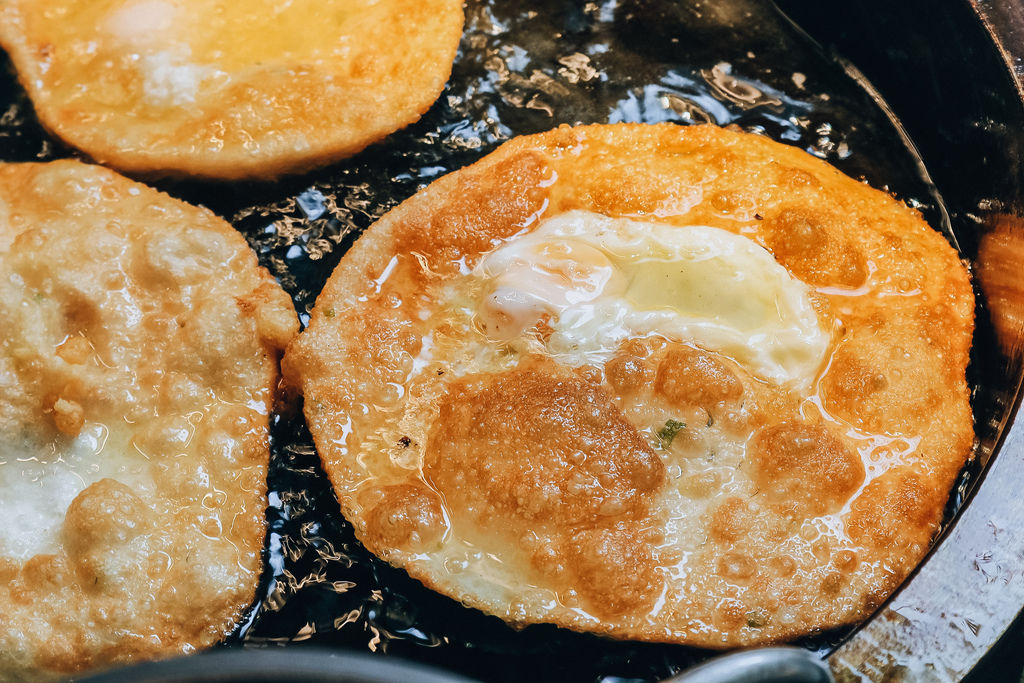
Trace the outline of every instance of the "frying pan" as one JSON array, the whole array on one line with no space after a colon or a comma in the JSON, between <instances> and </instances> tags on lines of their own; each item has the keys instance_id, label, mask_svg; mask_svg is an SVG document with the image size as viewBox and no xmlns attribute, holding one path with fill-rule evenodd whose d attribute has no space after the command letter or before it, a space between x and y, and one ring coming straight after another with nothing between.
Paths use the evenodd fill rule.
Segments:
<instances>
[{"instance_id":1,"label":"frying pan","mask_svg":"<svg viewBox=\"0 0 1024 683\"><path fill-rule=\"evenodd\" d=\"M1022 664L1012 648L1022 629L1012 626L1024 603L1024 426L1015 422L1021 381L1024 251L1024 107L1017 73L1024 50L1024 10L1009 0L967 0L836 3L672 0L561 1L468 0L466 33L447 90L422 120L352 159L311 174L267 183L214 184L164 179L157 186L180 198L206 205L235 224L293 297L304 319L324 281L347 247L373 220L437 176L476 160L512 135L541 131L562 123L623 120L731 123L805 149L918 207L973 265L980 303L970 375L978 441L973 459L952 494L944 532L926 561L884 607L861 626L816 635L799 644L825 657L838 680L961 680L991 651L978 676ZM341 517L298 414L280 414L273 426L266 570L257 604L216 656L284 654L297 672L312 646L395 655L455 673L488 680L659 680L708 658L712 653L676 646L616 642L539 625L519 632L430 591L366 553ZM45 160L74 154L40 128L12 75L0 79L0 157L7 160ZM225 676L233 664L221 659Z\"/></svg>"},{"instance_id":2,"label":"frying pan","mask_svg":"<svg viewBox=\"0 0 1024 683\"><path fill-rule=\"evenodd\" d=\"M858 3L858 8L834 7L828 12L787 2L791 18L859 67L899 118L946 201L963 256L972 261L984 308L980 322L994 326L979 333L979 337L995 336L999 353L989 358L974 357L976 376L985 378L974 394L979 441L976 466L984 469L975 484L961 487L966 504L926 561L878 613L827 657L838 680L961 680L992 650L996 651L974 672L975 681L1020 678L1021 654L1012 649L1020 639L1019 617L1024 600L1024 506L1020 493L1024 480L1024 423L1016 418L1020 403L1022 331L1018 322L1024 273L1016 267L1024 256L1022 205L1024 126L1021 107L1021 67L1024 54L1024 5L1006 0L975 0L969 3L934 3L912 1L902 3ZM979 402L987 407L979 416Z\"/></svg>"}]
</instances>

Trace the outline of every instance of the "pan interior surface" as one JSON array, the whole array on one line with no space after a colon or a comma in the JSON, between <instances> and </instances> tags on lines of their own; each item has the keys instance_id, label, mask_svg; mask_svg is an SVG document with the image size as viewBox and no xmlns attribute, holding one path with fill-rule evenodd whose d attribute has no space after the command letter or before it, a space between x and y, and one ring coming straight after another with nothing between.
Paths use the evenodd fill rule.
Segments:
<instances>
[{"instance_id":1,"label":"pan interior surface","mask_svg":"<svg viewBox=\"0 0 1024 683\"><path fill-rule=\"evenodd\" d=\"M874 2L822 11L786 1L778 4L829 49L854 61L896 112L945 199L963 258L971 261L979 304L972 365L967 372L975 387L973 398L977 437L976 460L968 469L983 475L964 479L950 504L950 512L967 503L916 573L878 613L828 658L838 677L870 680L909 679L929 675L955 680L985 681L1022 671L1020 612L1024 597L1015 584L992 580L1002 567L1017 566L1024 542L1019 530L1024 514L1016 503L1021 482L1022 426L1014 422L1020 401L1022 336L1021 317L1024 288L1020 273L1024 241L1022 169L1024 152L1021 72L1023 12L1018 4L1001 0L974 0L946 5L940 13L929 3L911 1L896 7Z\"/></svg>"},{"instance_id":2,"label":"pan interior surface","mask_svg":"<svg viewBox=\"0 0 1024 683\"><path fill-rule=\"evenodd\" d=\"M793 6L748 0L706 3L695 0L611 0L595 3L468 0L464 36L449 83L436 105L418 122L351 159L314 173L269 184L162 182L160 190L210 208L233 223L291 295L305 323L317 293L343 253L373 221L437 177L475 161L512 136L546 130L562 124L623 121L733 124L803 149L914 206L969 259L974 259L991 216L1019 205L1020 154L1008 125L1023 126L1018 96L992 43L969 6L919 7L912 23L902 24L904 10L869 2L800 15ZM519 631L432 592L367 553L342 517L298 411L276 416L273 425L267 565L260 599L226 647L303 643L394 654L473 677L509 682L529 675L545 681L660 680L708 657L709 652L677 646L611 641L541 625ZM986 309L981 309L968 381L974 386L978 454L950 503L951 520L999 443L1014 405L1021 366L1007 363ZM0 90L0 155L6 160L49 160L73 155L40 128L8 68ZM849 629L817 635L802 644L825 655L850 635ZM867 56L883 39L894 49ZM849 63L830 51L834 37ZM962 83L968 64L980 75ZM991 212L978 207L981 199L993 200ZM944 57L936 47L952 40Z\"/></svg>"}]
</instances>

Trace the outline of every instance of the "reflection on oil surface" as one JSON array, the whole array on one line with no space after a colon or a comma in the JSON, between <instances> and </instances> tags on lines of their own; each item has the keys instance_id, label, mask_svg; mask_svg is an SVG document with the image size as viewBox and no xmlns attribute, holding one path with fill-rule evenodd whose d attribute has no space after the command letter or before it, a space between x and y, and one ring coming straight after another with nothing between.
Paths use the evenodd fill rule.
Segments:
<instances>
[{"instance_id":1,"label":"reflection on oil surface","mask_svg":"<svg viewBox=\"0 0 1024 683\"><path fill-rule=\"evenodd\" d=\"M776 12L771 3L742 0L709 3L698 0L622 0L550 2L468 0L466 29L450 82L434 107L417 123L350 160L312 174L271 184L208 185L177 181L160 184L170 194L208 206L234 223L293 297L300 312L307 311L346 247L375 219L438 176L475 161L512 136L546 130L562 123L624 121L734 124L806 150L920 208L933 227L948 232L939 198L894 124L861 85ZM705 652L675 646L620 643L539 626L520 632L431 592L362 550L343 520L300 417L277 417L270 474L268 569L262 598L251 618L229 641L257 645L300 641L399 654L491 680L517 680L525 676L582 681L662 678L706 656ZM0 95L0 145L4 159L29 160L69 156L69 152L38 129L24 97L10 79ZM827 634L809 646L826 648L843 634Z\"/></svg>"}]
</instances>

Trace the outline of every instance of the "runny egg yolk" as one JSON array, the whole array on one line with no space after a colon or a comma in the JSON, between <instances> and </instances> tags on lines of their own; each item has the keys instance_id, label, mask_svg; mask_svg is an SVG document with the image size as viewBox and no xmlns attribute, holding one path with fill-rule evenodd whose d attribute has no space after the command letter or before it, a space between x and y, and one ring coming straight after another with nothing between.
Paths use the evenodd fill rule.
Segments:
<instances>
[{"instance_id":1,"label":"runny egg yolk","mask_svg":"<svg viewBox=\"0 0 1024 683\"><path fill-rule=\"evenodd\" d=\"M572 365L606 362L625 338L657 335L727 354L759 377L779 383L812 381L823 363L831 339L820 323L807 286L788 273L765 249L746 237L708 226L676 226L613 218L577 210L547 220L529 234L513 239L483 259L476 274L488 281L477 311L478 326L490 337L504 342L519 338L543 319L551 329L545 345L557 360Z\"/></svg>"}]
</instances>

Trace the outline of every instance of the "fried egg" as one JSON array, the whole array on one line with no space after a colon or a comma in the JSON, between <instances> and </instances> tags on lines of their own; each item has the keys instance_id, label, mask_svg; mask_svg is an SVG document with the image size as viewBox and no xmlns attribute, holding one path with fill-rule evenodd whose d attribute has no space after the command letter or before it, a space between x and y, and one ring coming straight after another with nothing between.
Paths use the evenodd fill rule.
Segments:
<instances>
[{"instance_id":1,"label":"fried egg","mask_svg":"<svg viewBox=\"0 0 1024 683\"><path fill-rule=\"evenodd\" d=\"M491 280L490 289L476 315L485 333L498 340L516 339L546 315L551 329L546 348L558 361L576 366L607 363L623 340L656 334L681 342L691 342L733 357L761 377L781 382L812 382L829 346L829 334L820 327L809 287L792 277L764 248L749 239L718 228L703 226L675 227L575 211L544 221L534 230L487 255L478 268L480 277Z\"/></svg>"},{"instance_id":2,"label":"fried egg","mask_svg":"<svg viewBox=\"0 0 1024 683\"><path fill-rule=\"evenodd\" d=\"M965 373L973 326L973 296L968 276L954 250L915 211L797 149L758 136L707 126L620 124L568 127L512 140L482 160L434 182L372 225L338 265L317 301L309 327L290 345L283 361L284 377L303 391L305 416L344 513L368 549L434 589L519 627L540 622L615 637L723 648L784 640L862 619L887 597L923 556L939 524L951 485L972 450L973 430Z\"/></svg>"},{"instance_id":3,"label":"fried egg","mask_svg":"<svg viewBox=\"0 0 1024 683\"><path fill-rule=\"evenodd\" d=\"M272 176L306 169L346 157L418 119L440 94L451 68L463 24L462 4L454 0L309 0L237 2L214 0L16 0L0 5L0 43L9 54L43 124L59 137L105 164L140 174L183 174L229 179Z\"/></svg>"},{"instance_id":4,"label":"fried egg","mask_svg":"<svg viewBox=\"0 0 1024 683\"><path fill-rule=\"evenodd\" d=\"M0 680L60 677L114 664L191 652L209 646L231 631L255 598L264 543L269 412L276 388L278 355L299 326L290 299L261 267L242 236L207 210L193 207L97 166L62 160L48 164L0 164L0 323L6 331L0 342L0 610Z\"/></svg>"}]
</instances>

